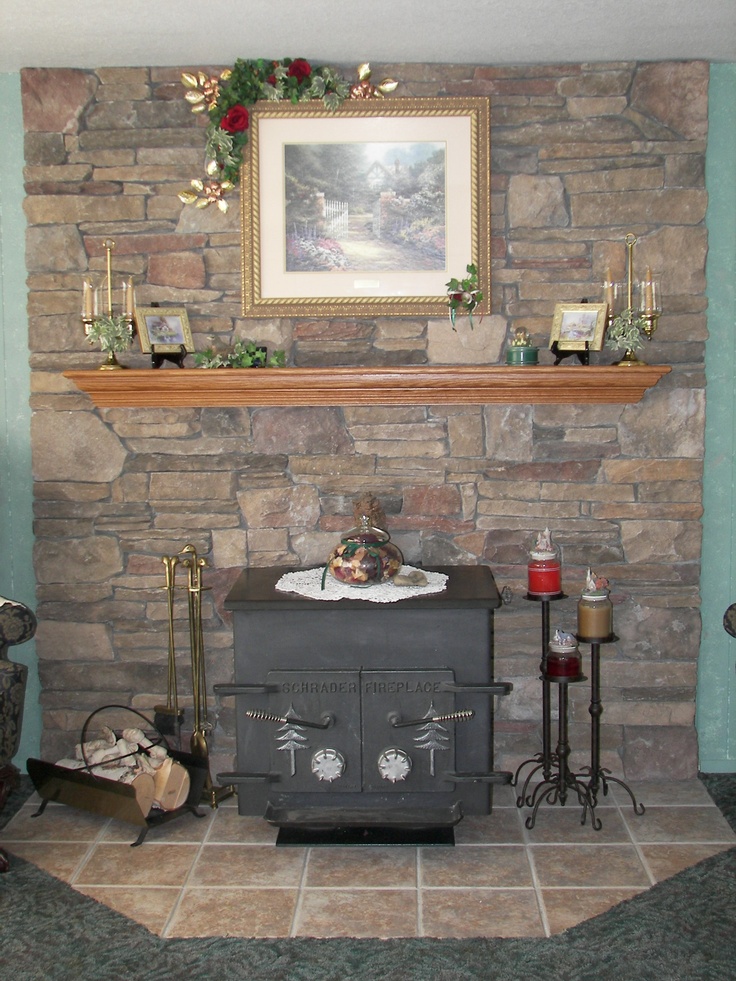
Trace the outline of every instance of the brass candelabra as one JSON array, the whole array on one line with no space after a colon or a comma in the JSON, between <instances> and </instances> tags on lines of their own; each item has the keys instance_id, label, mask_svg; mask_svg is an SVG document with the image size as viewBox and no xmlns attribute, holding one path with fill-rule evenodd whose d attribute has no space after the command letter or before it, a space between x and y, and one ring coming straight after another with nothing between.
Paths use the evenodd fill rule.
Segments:
<instances>
[{"instance_id":1,"label":"brass candelabra","mask_svg":"<svg viewBox=\"0 0 736 981\"><path fill-rule=\"evenodd\" d=\"M115 247L115 241L108 239L103 242L106 254L106 276L102 283L96 283L90 278L86 278L83 282L82 312L81 317L85 333L89 337L94 327L102 322L109 326L109 337L100 330L100 343L108 356L99 369L106 370L115 370L123 367L117 360L114 334L118 331L127 332L128 341L133 336L135 299L132 280L122 280L120 285L121 301L119 305L119 313L115 313L113 298L112 253Z\"/></svg>"},{"instance_id":2,"label":"brass candelabra","mask_svg":"<svg viewBox=\"0 0 736 981\"><path fill-rule=\"evenodd\" d=\"M647 266L644 278L636 282L634 276L634 249L638 238L632 233L628 233L624 239L627 252L627 270L625 282L614 282L609 269L603 286L604 298L608 306L607 319L608 330L619 317L626 317L632 323L637 322L649 342L657 328L662 309L660 283L652 274L651 268ZM633 346L627 344L623 357L617 364L624 366L635 366L644 364L637 354Z\"/></svg>"}]
</instances>

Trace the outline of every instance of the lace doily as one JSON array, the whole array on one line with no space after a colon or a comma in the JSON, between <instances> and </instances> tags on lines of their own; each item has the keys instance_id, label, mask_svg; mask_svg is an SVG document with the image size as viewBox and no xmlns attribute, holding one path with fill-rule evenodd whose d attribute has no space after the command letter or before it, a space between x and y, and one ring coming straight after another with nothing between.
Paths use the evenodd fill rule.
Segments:
<instances>
[{"instance_id":1,"label":"lace doily","mask_svg":"<svg viewBox=\"0 0 736 981\"><path fill-rule=\"evenodd\" d=\"M427 586L397 586L390 580L386 582L366 587L356 587L340 583L329 574L325 575L324 590L322 584L324 567L314 569L285 573L278 581L275 588L282 592L293 592L309 598L330 601L345 599L356 599L378 603L387 603L398 602L407 598L427 595L444 591L449 577L445 574L422 570L428 581ZM413 567L404 565L399 572L408 574L413 571Z\"/></svg>"}]
</instances>

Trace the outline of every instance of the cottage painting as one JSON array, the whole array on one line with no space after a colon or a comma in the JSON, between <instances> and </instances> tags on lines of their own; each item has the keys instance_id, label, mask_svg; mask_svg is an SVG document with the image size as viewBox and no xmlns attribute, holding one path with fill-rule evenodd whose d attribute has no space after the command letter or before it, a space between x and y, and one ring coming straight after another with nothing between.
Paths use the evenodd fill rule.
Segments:
<instances>
[{"instance_id":1,"label":"cottage painting","mask_svg":"<svg viewBox=\"0 0 736 981\"><path fill-rule=\"evenodd\" d=\"M440 142L349 142L284 144L286 272L321 272L351 270L366 272L445 269L446 204L446 145Z\"/></svg>"}]
</instances>

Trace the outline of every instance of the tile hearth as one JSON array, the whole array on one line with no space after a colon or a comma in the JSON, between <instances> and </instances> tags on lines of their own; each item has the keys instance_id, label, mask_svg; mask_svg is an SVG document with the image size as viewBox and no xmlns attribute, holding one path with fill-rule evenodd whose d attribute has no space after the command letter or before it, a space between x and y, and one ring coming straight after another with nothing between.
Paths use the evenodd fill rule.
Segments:
<instances>
[{"instance_id":1,"label":"tile hearth","mask_svg":"<svg viewBox=\"0 0 736 981\"><path fill-rule=\"evenodd\" d=\"M614 786L598 812L604 827L598 832L581 823L578 806L541 807L534 830L524 828L527 811L516 809L512 788L496 790L493 815L464 818L457 827L455 848L375 847L275 847L276 831L260 818L239 817L234 801L226 801L215 811L205 808L202 820L188 815L150 832L142 847L129 848L138 831L131 826L59 805L49 805L41 817L31 818L39 803L35 794L2 830L4 848L39 866L76 889L127 916L161 937L231 936L242 937L548 937L596 915L709 856L736 845L736 837L699 780L681 782L641 782L631 787L647 808L643 816L634 815L628 795Z\"/></svg>"}]
</instances>

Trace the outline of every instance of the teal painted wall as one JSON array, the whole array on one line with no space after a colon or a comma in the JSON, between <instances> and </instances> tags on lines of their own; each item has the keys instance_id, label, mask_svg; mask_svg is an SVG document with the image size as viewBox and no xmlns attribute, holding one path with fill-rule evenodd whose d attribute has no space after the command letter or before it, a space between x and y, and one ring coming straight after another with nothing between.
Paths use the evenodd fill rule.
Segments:
<instances>
[{"instance_id":1,"label":"teal painted wall","mask_svg":"<svg viewBox=\"0 0 736 981\"><path fill-rule=\"evenodd\" d=\"M709 131L706 164L706 185L709 196L707 219L709 242L707 270L709 308L708 313L709 337L706 348L707 403L702 568L701 581L703 625L698 679L697 720L701 771L706 772L736 772L736 640L724 632L722 620L726 608L736 601L736 490L734 469L736 462L736 212L736 64L711 65L709 101Z\"/></svg>"},{"instance_id":2,"label":"teal painted wall","mask_svg":"<svg viewBox=\"0 0 736 981\"><path fill-rule=\"evenodd\" d=\"M25 257L25 219L23 211L23 132L19 74L0 74L0 207L0 595L20 601L35 609L35 581L33 573L32 490L29 391L30 382ZM21 743L15 762L23 768L27 756L39 756L41 725L37 663L34 641L10 649L10 658L30 666Z\"/></svg>"}]
</instances>

